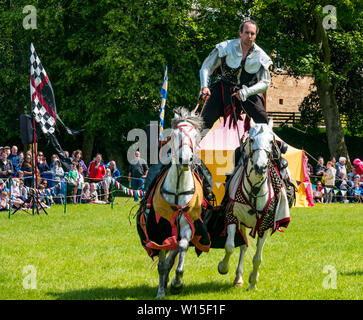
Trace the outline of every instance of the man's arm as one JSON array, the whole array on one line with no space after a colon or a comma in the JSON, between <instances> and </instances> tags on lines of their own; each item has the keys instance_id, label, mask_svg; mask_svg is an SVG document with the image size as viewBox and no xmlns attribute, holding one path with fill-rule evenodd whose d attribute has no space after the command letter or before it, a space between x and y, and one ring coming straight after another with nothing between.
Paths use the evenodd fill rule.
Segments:
<instances>
[{"instance_id":1,"label":"man's arm","mask_svg":"<svg viewBox=\"0 0 363 320\"><path fill-rule=\"evenodd\" d=\"M238 92L238 96L236 92L233 96L237 95L237 98L239 98L239 100L246 101L249 96L255 95L266 91L269 86L271 82L271 78L269 70L264 68L262 65L256 75L257 79L257 83L250 87L243 85L242 90L241 88Z\"/></svg>"},{"instance_id":2,"label":"man's arm","mask_svg":"<svg viewBox=\"0 0 363 320\"><path fill-rule=\"evenodd\" d=\"M210 91L208 87L209 83L210 77L216 69L217 68L221 65L221 60L218 55L218 49L215 47L212 51L204 61L200 70L201 93L205 95L210 95Z\"/></svg>"}]
</instances>

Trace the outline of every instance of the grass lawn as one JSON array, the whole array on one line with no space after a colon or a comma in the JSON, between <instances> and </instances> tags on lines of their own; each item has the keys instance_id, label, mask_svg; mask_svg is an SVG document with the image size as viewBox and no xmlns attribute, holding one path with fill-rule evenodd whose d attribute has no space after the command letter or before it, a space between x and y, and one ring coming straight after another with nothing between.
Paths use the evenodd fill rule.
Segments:
<instances>
[{"instance_id":1,"label":"grass lawn","mask_svg":"<svg viewBox=\"0 0 363 320\"><path fill-rule=\"evenodd\" d=\"M108 205L68 205L66 215L62 206L54 206L48 210L49 217L42 213L34 216L17 212L9 221L7 212L0 212L0 299L153 299L157 294L158 278L156 264L148 257L139 240L133 215L129 218L129 213L134 205L133 198L117 198L113 209ZM224 255L224 250L212 250L197 257L192 247L187 253L184 276L184 291L178 296L168 294L167 299L194 299L198 300L225 299L363 299L363 204L332 204L317 206L313 208L294 208L291 213L291 223L284 233L277 232L266 241L257 292L246 292L248 276L251 271L255 242L251 239L244 263L244 284L242 288L234 288L232 284L240 250L235 249L231 262L230 272L223 276L218 274L217 265ZM334 283L336 279L336 288L326 287ZM33 283L37 288L28 288Z\"/></svg>"}]
</instances>

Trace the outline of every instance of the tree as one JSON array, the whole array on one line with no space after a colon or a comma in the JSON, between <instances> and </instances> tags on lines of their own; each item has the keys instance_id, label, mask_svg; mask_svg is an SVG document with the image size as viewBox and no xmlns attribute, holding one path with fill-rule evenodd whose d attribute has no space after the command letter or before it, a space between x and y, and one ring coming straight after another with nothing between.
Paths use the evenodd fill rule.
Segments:
<instances>
[{"instance_id":1,"label":"tree","mask_svg":"<svg viewBox=\"0 0 363 320\"><path fill-rule=\"evenodd\" d=\"M344 155L350 163L340 119L340 115L336 95L340 84L346 80L349 72L361 64L362 46L361 28L362 24L362 3L358 1L349 1L339 0L331 1L313 0L309 1L291 0L255 0L251 8L252 13L260 23L263 37L266 47L272 52L277 52L282 56L290 74L297 76L307 74L313 74L325 122L328 144L331 155L337 157ZM347 59L342 64L332 57L337 52L347 54Z\"/></svg>"}]
</instances>

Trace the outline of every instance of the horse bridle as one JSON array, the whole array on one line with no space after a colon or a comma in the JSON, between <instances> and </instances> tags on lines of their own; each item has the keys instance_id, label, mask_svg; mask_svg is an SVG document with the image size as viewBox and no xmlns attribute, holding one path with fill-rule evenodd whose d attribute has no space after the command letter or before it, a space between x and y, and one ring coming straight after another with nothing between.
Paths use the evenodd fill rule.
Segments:
<instances>
[{"instance_id":1,"label":"horse bridle","mask_svg":"<svg viewBox=\"0 0 363 320\"><path fill-rule=\"evenodd\" d=\"M173 157L176 157L177 153L182 147L184 145L186 145L190 147L193 152L193 156L194 154L194 147L195 147L189 133L194 129L195 129L195 126L189 123L185 123L178 125L174 128L181 130L184 134L180 143L176 151L174 148L174 143L172 146L174 153ZM180 192L171 192L167 190L166 190L163 185L161 188L161 192L166 194L173 195L175 198L175 202L177 205L179 198L179 196L186 195L195 194L195 190L194 186L191 190ZM176 190L180 189L179 188L180 178L183 171L179 169L178 165L177 168L178 172ZM184 138L188 138L189 139L189 143L183 142ZM189 127L189 130L187 130L183 127Z\"/></svg>"},{"instance_id":2,"label":"horse bridle","mask_svg":"<svg viewBox=\"0 0 363 320\"><path fill-rule=\"evenodd\" d=\"M247 166L248 162L246 162L243 172L245 174L247 182L251 188L251 193L253 194L248 195L255 199L265 196L269 191L261 195L258 195L258 192L263 184L269 176L268 174L263 180L258 182L254 184L251 181L249 177L253 169L253 166L252 167L250 171L251 172L247 172ZM250 137L248 138L249 150L250 152L247 158L247 161L251 161L252 165L253 165L253 155L256 151L261 150L265 151L267 153L268 161L271 161L272 157L272 150L270 151L265 148L252 149L251 144L251 139ZM245 189L246 189L246 185L245 187L243 180L244 182L243 175L242 178L242 183Z\"/></svg>"},{"instance_id":3,"label":"horse bridle","mask_svg":"<svg viewBox=\"0 0 363 320\"><path fill-rule=\"evenodd\" d=\"M184 134L178 147L175 151L174 147L174 143L172 146L174 152L174 156L176 156L177 152L184 146L182 145L188 145L186 146L190 147L194 154L195 149L194 149L195 147L189 133L194 129L195 129L195 126L189 123L185 123L178 125L174 128L181 130ZM185 138L187 138L189 139L189 143L184 142ZM190 128L187 130L184 127Z\"/></svg>"}]
</instances>

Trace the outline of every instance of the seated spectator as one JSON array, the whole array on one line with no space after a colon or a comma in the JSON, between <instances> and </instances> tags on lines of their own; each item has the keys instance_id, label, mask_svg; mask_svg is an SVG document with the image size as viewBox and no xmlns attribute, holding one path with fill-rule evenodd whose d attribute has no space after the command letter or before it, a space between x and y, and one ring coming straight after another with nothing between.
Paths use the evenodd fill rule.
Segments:
<instances>
[{"instance_id":1,"label":"seated spectator","mask_svg":"<svg viewBox=\"0 0 363 320\"><path fill-rule=\"evenodd\" d=\"M336 170L333 166L332 162L330 161L327 162L326 170L324 173L325 187L329 189L326 193L326 203L331 203L333 200L334 193L333 190L335 184L335 180Z\"/></svg>"},{"instance_id":2,"label":"seated spectator","mask_svg":"<svg viewBox=\"0 0 363 320\"><path fill-rule=\"evenodd\" d=\"M39 185L39 187L40 201L45 201L45 202L49 208L53 203L54 205L54 201L48 189L48 182L46 179L42 179Z\"/></svg>"},{"instance_id":3,"label":"seated spectator","mask_svg":"<svg viewBox=\"0 0 363 320\"><path fill-rule=\"evenodd\" d=\"M44 156L43 152L39 152L37 155L37 167L40 173L42 174L44 172L50 172L50 170L45 157Z\"/></svg>"},{"instance_id":4,"label":"seated spectator","mask_svg":"<svg viewBox=\"0 0 363 320\"><path fill-rule=\"evenodd\" d=\"M313 191L313 193L314 201L319 203L323 203L324 189L322 186L322 185L321 181L317 181L316 187Z\"/></svg>"},{"instance_id":5,"label":"seated spectator","mask_svg":"<svg viewBox=\"0 0 363 320\"><path fill-rule=\"evenodd\" d=\"M0 178L5 179L12 177L14 172L13 166L11 161L7 159L8 157L8 156L7 152L3 150L2 154L1 152L0 167Z\"/></svg>"},{"instance_id":6,"label":"seated spectator","mask_svg":"<svg viewBox=\"0 0 363 320\"><path fill-rule=\"evenodd\" d=\"M340 190L337 197L337 201L342 202L340 203L348 202L347 198L346 198L349 187L350 188L348 179L345 175L344 172L341 172L340 177L340 181L339 190Z\"/></svg>"},{"instance_id":7,"label":"seated spectator","mask_svg":"<svg viewBox=\"0 0 363 320\"><path fill-rule=\"evenodd\" d=\"M0 211L9 210L9 196L7 191L2 191L0 195Z\"/></svg>"},{"instance_id":8,"label":"seated spectator","mask_svg":"<svg viewBox=\"0 0 363 320\"><path fill-rule=\"evenodd\" d=\"M59 161L58 159L54 161L54 164L52 170L51 169L52 174L52 178L55 182L56 184L63 180L64 176L64 171L60 164L60 159Z\"/></svg>"},{"instance_id":9,"label":"seated spectator","mask_svg":"<svg viewBox=\"0 0 363 320\"><path fill-rule=\"evenodd\" d=\"M19 180L24 182L24 172L20 170L17 172L17 176L16 176Z\"/></svg>"},{"instance_id":10,"label":"seated spectator","mask_svg":"<svg viewBox=\"0 0 363 320\"><path fill-rule=\"evenodd\" d=\"M51 158L50 168L51 170L54 166L56 160L60 161L59 160L59 156L57 154L53 154Z\"/></svg>"},{"instance_id":11,"label":"seated spectator","mask_svg":"<svg viewBox=\"0 0 363 320\"><path fill-rule=\"evenodd\" d=\"M89 203L91 200L90 190L89 183L85 183L85 184L82 190L81 197L81 203L84 204ZM97 193L96 194L97 196Z\"/></svg>"},{"instance_id":12,"label":"seated spectator","mask_svg":"<svg viewBox=\"0 0 363 320\"><path fill-rule=\"evenodd\" d=\"M314 173L318 181L321 181L322 177L323 178L326 167L324 165L324 161L323 157L319 157L318 159L318 163L315 168L315 172Z\"/></svg>"},{"instance_id":13,"label":"seated spectator","mask_svg":"<svg viewBox=\"0 0 363 320\"><path fill-rule=\"evenodd\" d=\"M23 201L27 201L26 200L28 197L28 192L24 185L24 182L23 181L19 179L20 192L21 198Z\"/></svg>"},{"instance_id":14,"label":"seated spectator","mask_svg":"<svg viewBox=\"0 0 363 320\"><path fill-rule=\"evenodd\" d=\"M14 170L14 172L13 176L16 176L18 171L20 170L22 163L22 158L17 154L18 150L17 146L14 145L11 150L11 154L9 155L8 160L12 162Z\"/></svg>"},{"instance_id":15,"label":"seated spectator","mask_svg":"<svg viewBox=\"0 0 363 320\"><path fill-rule=\"evenodd\" d=\"M347 175L346 167L345 166L346 162L346 158L344 157L340 157L339 160L340 161L336 163L336 179L335 183L337 187L339 187L343 180Z\"/></svg>"},{"instance_id":16,"label":"seated spectator","mask_svg":"<svg viewBox=\"0 0 363 320\"><path fill-rule=\"evenodd\" d=\"M31 156L28 155L30 154L27 154L22 165L21 170L24 174L24 183L26 187L32 187L33 183L33 179L32 181L33 175L32 160Z\"/></svg>"},{"instance_id":17,"label":"seated spectator","mask_svg":"<svg viewBox=\"0 0 363 320\"><path fill-rule=\"evenodd\" d=\"M97 204L106 204L106 202L104 201L99 200L98 197L97 191L94 189L94 185L92 182L90 185L90 197L91 201L88 203Z\"/></svg>"},{"instance_id":18,"label":"seated spectator","mask_svg":"<svg viewBox=\"0 0 363 320\"><path fill-rule=\"evenodd\" d=\"M19 208L24 204L25 198L21 195L20 184L19 180L17 178L13 178L12 180L11 187L11 196L10 200L11 200L12 207Z\"/></svg>"},{"instance_id":19,"label":"seated spectator","mask_svg":"<svg viewBox=\"0 0 363 320\"><path fill-rule=\"evenodd\" d=\"M362 196L361 189L359 186L359 182L357 181L355 181L353 186L349 191L348 193L349 197L349 202L352 203L361 202Z\"/></svg>"}]
</instances>

